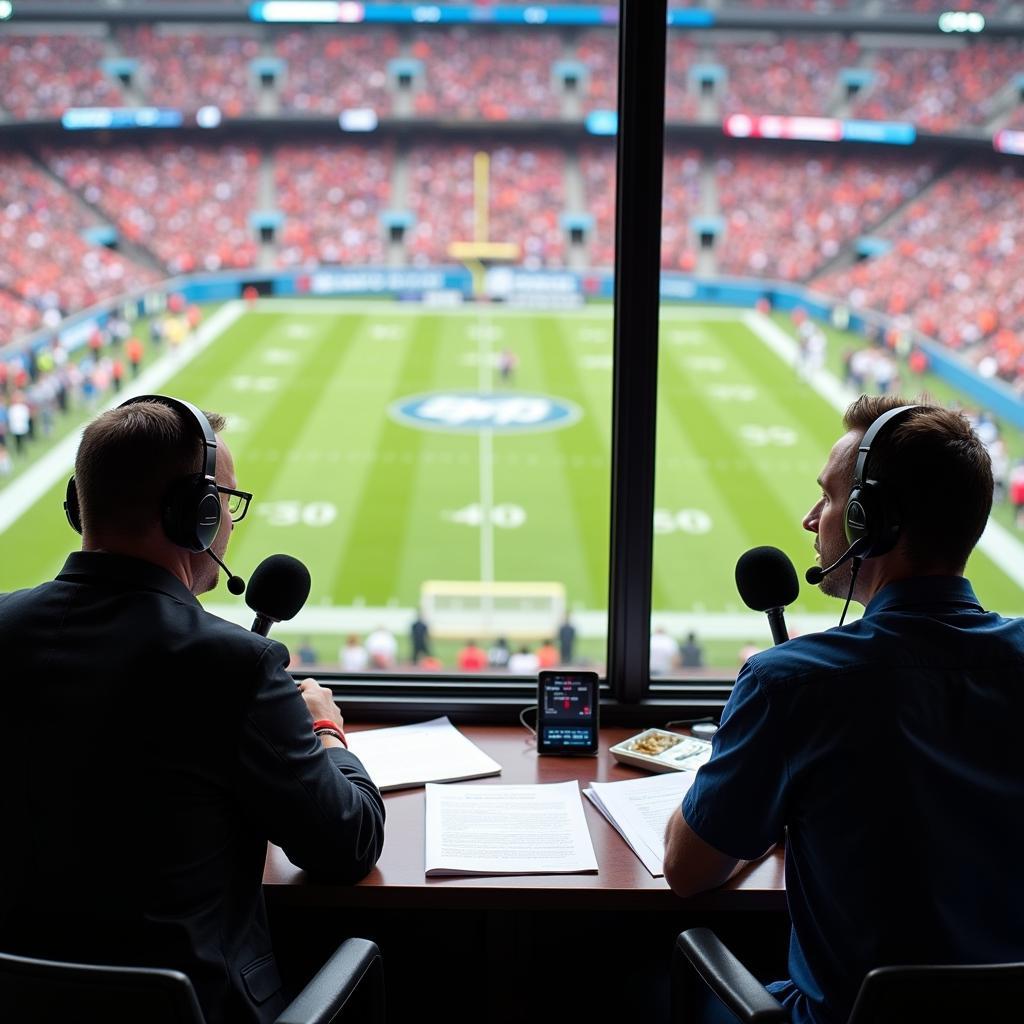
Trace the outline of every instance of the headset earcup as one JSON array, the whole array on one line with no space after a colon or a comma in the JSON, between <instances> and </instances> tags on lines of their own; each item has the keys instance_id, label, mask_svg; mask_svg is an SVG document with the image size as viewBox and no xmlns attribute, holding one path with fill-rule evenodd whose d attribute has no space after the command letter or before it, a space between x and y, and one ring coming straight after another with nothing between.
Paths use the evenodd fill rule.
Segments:
<instances>
[{"instance_id":1,"label":"headset earcup","mask_svg":"<svg viewBox=\"0 0 1024 1024\"><path fill-rule=\"evenodd\" d=\"M67 519L70 525L80 536L83 532L76 482L73 475L69 480L67 486L65 500L63 506Z\"/></svg>"},{"instance_id":2,"label":"headset earcup","mask_svg":"<svg viewBox=\"0 0 1024 1024\"><path fill-rule=\"evenodd\" d=\"M201 474L194 474L178 481L167 491L162 510L162 520L165 533L172 542L195 553L203 552L211 546L218 532L221 516L221 503L216 487Z\"/></svg>"},{"instance_id":3,"label":"headset earcup","mask_svg":"<svg viewBox=\"0 0 1024 1024\"><path fill-rule=\"evenodd\" d=\"M859 557L866 558L885 554L893 548L898 540L900 529L899 517L891 502L887 500L884 489L875 481L869 480L851 492L844 515L844 526L849 544L861 541L863 550Z\"/></svg>"}]
</instances>

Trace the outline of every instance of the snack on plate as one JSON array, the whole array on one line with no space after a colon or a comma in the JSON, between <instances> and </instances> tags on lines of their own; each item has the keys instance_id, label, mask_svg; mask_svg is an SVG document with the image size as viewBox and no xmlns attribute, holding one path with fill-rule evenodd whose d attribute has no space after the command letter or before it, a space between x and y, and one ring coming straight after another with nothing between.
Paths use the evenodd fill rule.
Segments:
<instances>
[{"instance_id":1,"label":"snack on plate","mask_svg":"<svg viewBox=\"0 0 1024 1024\"><path fill-rule=\"evenodd\" d=\"M668 733L660 733L652 731L638 739L629 747L632 751L652 756L660 754L679 743L682 737Z\"/></svg>"}]
</instances>

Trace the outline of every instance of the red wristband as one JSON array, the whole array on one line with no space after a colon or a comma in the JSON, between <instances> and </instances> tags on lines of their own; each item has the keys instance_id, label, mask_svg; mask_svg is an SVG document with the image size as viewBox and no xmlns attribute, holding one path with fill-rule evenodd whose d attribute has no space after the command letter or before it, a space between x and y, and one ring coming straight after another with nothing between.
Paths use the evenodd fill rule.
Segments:
<instances>
[{"instance_id":1,"label":"red wristband","mask_svg":"<svg viewBox=\"0 0 1024 1024\"><path fill-rule=\"evenodd\" d=\"M337 737L347 749L347 741L343 731L335 722L325 719L320 719L313 722L313 732L318 735L322 732L327 732Z\"/></svg>"}]
</instances>

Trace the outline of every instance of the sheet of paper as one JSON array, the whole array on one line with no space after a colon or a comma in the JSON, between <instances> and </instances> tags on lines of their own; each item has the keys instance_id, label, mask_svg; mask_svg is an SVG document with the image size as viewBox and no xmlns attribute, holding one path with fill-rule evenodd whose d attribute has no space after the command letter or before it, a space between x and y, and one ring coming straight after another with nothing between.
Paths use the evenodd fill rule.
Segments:
<instances>
[{"instance_id":1,"label":"sheet of paper","mask_svg":"<svg viewBox=\"0 0 1024 1024\"><path fill-rule=\"evenodd\" d=\"M426 785L425 869L427 875L505 875L597 872L598 867L576 780L559 784L463 786Z\"/></svg>"},{"instance_id":2,"label":"sheet of paper","mask_svg":"<svg viewBox=\"0 0 1024 1024\"><path fill-rule=\"evenodd\" d=\"M419 786L429 782L442 782L478 778L500 774L501 766L455 728L446 716L423 723L349 733L347 737L350 750L360 758L372 779L381 791Z\"/></svg>"},{"instance_id":3,"label":"sheet of paper","mask_svg":"<svg viewBox=\"0 0 1024 1024\"><path fill-rule=\"evenodd\" d=\"M654 877L663 876L664 834L668 821L697 776L689 772L674 772L645 778L611 783L592 783L586 794L635 852Z\"/></svg>"}]
</instances>

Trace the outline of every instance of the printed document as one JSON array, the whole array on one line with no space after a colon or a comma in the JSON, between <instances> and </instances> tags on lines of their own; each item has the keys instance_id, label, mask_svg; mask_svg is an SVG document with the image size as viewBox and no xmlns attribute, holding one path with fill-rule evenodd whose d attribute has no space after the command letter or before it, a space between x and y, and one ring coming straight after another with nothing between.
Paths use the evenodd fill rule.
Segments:
<instances>
[{"instance_id":1,"label":"printed document","mask_svg":"<svg viewBox=\"0 0 1024 1024\"><path fill-rule=\"evenodd\" d=\"M697 776L693 772L673 772L639 779L608 783L593 783L584 793L616 829L654 877L663 877L664 837L667 823Z\"/></svg>"},{"instance_id":2,"label":"printed document","mask_svg":"<svg viewBox=\"0 0 1024 1024\"><path fill-rule=\"evenodd\" d=\"M426 785L426 875L505 875L575 873L597 873L598 867L576 780L559 784L462 786Z\"/></svg>"},{"instance_id":3,"label":"printed document","mask_svg":"<svg viewBox=\"0 0 1024 1024\"><path fill-rule=\"evenodd\" d=\"M381 791L421 786L429 782L442 782L486 777L501 774L501 766L453 726L446 716L425 723L348 733L349 749L359 757L371 778Z\"/></svg>"}]
</instances>

